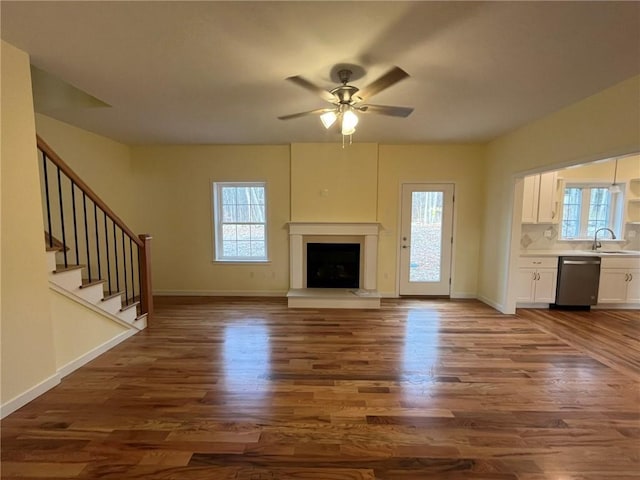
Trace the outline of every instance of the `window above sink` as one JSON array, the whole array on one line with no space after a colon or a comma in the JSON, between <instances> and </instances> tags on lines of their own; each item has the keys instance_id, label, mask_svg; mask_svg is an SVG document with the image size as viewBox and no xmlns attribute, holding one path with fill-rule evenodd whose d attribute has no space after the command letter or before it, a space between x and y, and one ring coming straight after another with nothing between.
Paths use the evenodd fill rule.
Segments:
<instances>
[{"instance_id":1,"label":"window above sink","mask_svg":"<svg viewBox=\"0 0 640 480\"><path fill-rule=\"evenodd\" d=\"M609 228L614 231L617 238L622 238L624 195L624 187L618 191L610 191L610 184L600 183L581 183L567 182L564 186L562 197L562 204L560 224L560 240L592 240L596 231L601 228ZM599 240L608 240L607 235Z\"/></svg>"}]
</instances>

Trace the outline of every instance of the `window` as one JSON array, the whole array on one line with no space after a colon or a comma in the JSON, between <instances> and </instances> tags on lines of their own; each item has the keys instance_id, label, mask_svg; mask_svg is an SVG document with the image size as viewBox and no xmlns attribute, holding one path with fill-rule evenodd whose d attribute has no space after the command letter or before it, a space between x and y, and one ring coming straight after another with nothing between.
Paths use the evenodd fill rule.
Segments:
<instances>
[{"instance_id":1,"label":"window","mask_svg":"<svg viewBox=\"0 0 640 480\"><path fill-rule=\"evenodd\" d=\"M265 183L248 183L214 182L213 187L214 217L214 240L215 260L220 261L267 261L267 228Z\"/></svg>"},{"instance_id":2,"label":"window","mask_svg":"<svg viewBox=\"0 0 640 480\"><path fill-rule=\"evenodd\" d=\"M564 190L562 219L561 226L561 239L578 239L593 238L596 231L601 228L611 228L619 238L621 232L622 204L622 193L610 193L609 185L587 184L568 184Z\"/></svg>"}]
</instances>

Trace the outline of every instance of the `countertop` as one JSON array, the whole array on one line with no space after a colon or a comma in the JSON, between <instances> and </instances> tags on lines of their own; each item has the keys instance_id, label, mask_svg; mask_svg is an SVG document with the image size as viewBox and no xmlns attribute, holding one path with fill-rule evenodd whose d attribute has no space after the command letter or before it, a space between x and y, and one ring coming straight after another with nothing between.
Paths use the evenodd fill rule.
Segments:
<instances>
[{"instance_id":1,"label":"countertop","mask_svg":"<svg viewBox=\"0 0 640 480\"><path fill-rule=\"evenodd\" d=\"M592 256L605 257L628 258L636 258L640 257L640 251L621 250L628 253L621 254L615 253L607 253L607 250L603 251L582 250L520 250L520 256L525 257L548 257L571 256Z\"/></svg>"}]
</instances>

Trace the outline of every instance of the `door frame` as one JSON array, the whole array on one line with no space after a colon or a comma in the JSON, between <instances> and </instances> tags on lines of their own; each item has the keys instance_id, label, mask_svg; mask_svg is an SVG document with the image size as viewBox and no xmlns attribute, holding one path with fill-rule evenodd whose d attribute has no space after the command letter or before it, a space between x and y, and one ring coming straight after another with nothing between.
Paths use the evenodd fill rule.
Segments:
<instances>
[{"instance_id":1,"label":"door frame","mask_svg":"<svg viewBox=\"0 0 640 480\"><path fill-rule=\"evenodd\" d=\"M397 196L398 200L396 230L395 243L396 241L396 266L395 297L400 299L401 267L401 258L402 246L401 242L402 230L402 194L404 185L451 185L453 189L452 222L452 233L453 241L451 246L450 265L450 274L451 282L449 290L449 298L457 298L454 294L453 289L455 278L455 273L456 259L455 249L457 242L457 215L456 198L457 182L453 180L408 180L399 182L398 192ZM429 298L429 295L424 295L425 298ZM410 297L410 295L405 296Z\"/></svg>"}]
</instances>

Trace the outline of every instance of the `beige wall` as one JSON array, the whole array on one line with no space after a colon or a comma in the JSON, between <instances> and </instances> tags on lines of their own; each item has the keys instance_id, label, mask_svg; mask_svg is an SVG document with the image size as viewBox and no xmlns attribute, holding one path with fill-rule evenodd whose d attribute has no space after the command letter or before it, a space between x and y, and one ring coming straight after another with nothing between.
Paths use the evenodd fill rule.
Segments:
<instances>
[{"instance_id":1,"label":"beige wall","mask_svg":"<svg viewBox=\"0 0 640 480\"><path fill-rule=\"evenodd\" d=\"M283 294L289 286L287 221L347 222L381 222L383 226L379 248L379 290L388 295L395 295L399 185L405 181L454 182L457 190L453 287L454 296L474 296L477 288L477 270L482 212L479 207L483 197L483 168L482 147L475 146L380 146L380 161L377 144L355 144L344 149L338 144L293 144L290 149L285 146L173 146L133 147L133 163L144 220L140 227L153 235L153 271L154 291L161 293L230 293ZM268 181L270 231L269 238L271 263L265 265L212 263L211 182L216 181Z\"/></svg>"},{"instance_id":2,"label":"beige wall","mask_svg":"<svg viewBox=\"0 0 640 480\"><path fill-rule=\"evenodd\" d=\"M47 143L90 187L124 222L136 231L136 223L135 187L132 173L130 147L107 138L40 114L36 114L36 131Z\"/></svg>"},{"instance_id":3,"label":"beige wall","mask_svg":"<svg viewBox=\"0 0 640 480\"><path fill-rule=\"evenodd\" d=\"M43 382L50 381L56 374L53 336L50 310L39 181L35 141L35 126L32 101L29 59L25 53L2 41L1 48L1 182L1 229L2 233L1 264L2 291L1 312L2 361L1 398L2 405Z\"/></svg>"},{"instance_id":4,"label":"beige wall","mask_svg":"<svg viewBox=\"0 0 640 480\"><path fill-rule=\"evenodd\" d=\"M640 77L637 76L563 109L554 114L529 124L490 143L487 152L487 189L481 258L479 292L482 299L501 309L505 308L507 301L509 270L509 257L511 246L512 224L514 184L516 176L537 171L551 170L566 166L640 151Z\"/></svg>"},{"instance_id":5,"label":"beige wall","mask_svg":"<svg viewBox=\"0 0 640 480\"><path fill-rule=\"evenodd\" d=\"M153 290L159 293L228 294L252 292L259 294L284 294L288 289L289 275L287 222L290 216L289 146L156 146L156 147L132 147L134 177L138 190L138 204L141 213L140 228L152 234L152 260ZM213 263L212 210L212 185L214 181L267 181L269 263L263 264Z\"/></svg>"},{"instance_id":6,"label":"beige wall","mask_svg":"<svg viewBox=\"0 0 640 480\"><path fill-rule=\"evenodd\" d=\"M402 183L414 182L437 183L455 183L454 231L454 243L451 293L453 297L475 297L477 290L477 280L483 213L482 205L484 192L484 168L483 147L475 145L445 145L380 145L379 158L378 220L383 226L379 243L379 268L378 289L387 296L396 293L396 278L400 221L400 187Z\"/></svg>"},{"instance_id":7,"label":"beige wall","mask_svg":"<svg viewBox=\"0 0 640 480\"><path fill-rule=\"evenodd\" d=\"M332 222L375 222L377 214L378 150L377 144L357 143L343 148L341 144L291 144L291 221Z\"/></svg>"},{"instance_id":8,"label":"beige wall","mask_svg":"<svg viewBox=\"0 0 640 480\"><path fill-rule=\"evenodd\" d=\"M83 358L84 356L129 330L128 328L100 314L93 311L81 304L54 290L50 290L49 293L54 331L56 369L63 369L70 364Z\"/></svg>"}]
</instances>

